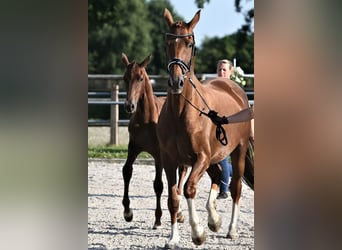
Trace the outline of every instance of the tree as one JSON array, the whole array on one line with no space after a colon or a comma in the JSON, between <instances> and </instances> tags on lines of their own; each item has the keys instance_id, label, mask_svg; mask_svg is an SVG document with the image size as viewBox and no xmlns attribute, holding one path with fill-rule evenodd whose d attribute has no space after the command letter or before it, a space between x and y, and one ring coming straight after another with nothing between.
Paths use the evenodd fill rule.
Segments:
<instances>
[{"instance_id":1,"label":"tree","mask_svg":"<svg viewBox=\"0 0 342 250\"><path fill-rule=\"evenodd\" d=\"M246 24L244 24L241 28L242 30L251 32L251 26L252 22L254 19L254 8L253 8L244 13L243 14L245 17ZM241 0L234 0L234 4L236 11L236 12L240 13L242 11ZM206 3L210 3L210 0L195 0L195 2L198 8L204 8L204 4ZM252 1L250 0L245 0L248 1Z\"/></svg>"},{"instance_id":2,"label":"tree","mask_svg":"<svg viewBox=\"0 0 342 250\"><path fill-rule=\"evenodd\" d=\"M109 1L105 0L88 0L88 73L93 74L123 74L123 66L121 60L121 53L124 52L138 59L146 57L152 50L152 40L150 33L152 26L148 19L148 13L147 8L143 1L139 0L132 0L128 1L124 0Z\"/></svg>"},{"instance_id":3,"label":"tree","mask_svg":"<svg viewBox=\"0 0 342 250\"><path fill-rule=\"evenodd\" d=\"M203 8L204 7L204 3L208 3L211 1L209 0L195 0L195 4L196 3L198 8Z\"/></svg>"},{"instance_id":4,"label":"tree","mask_svg":"<svg viewBox=\"0 0 342 250\"><path fill-rule=\"evenodd\" d=\"M128 1L124 0L106 1L108 0L88 0L88 74L122 74L124 69L121 60L121 53L125 52L131 60L135 60L140 61L148 55L152 53L152 60L148 67L148 74L166 74L165 39L165 35L167 28L163 17L164 9L167 8L172 12L175 20L185 20L181 16L176 13L168 0L132 0ZM202 48L197 48L196 67L196 73L206 73L215 72L217 59L224 57L230 59L237 58L239 65L248 73L254 72L253 61L254 45L254 35L247 24L241 27L235 34L221 38L209 38L202 44ZM249 16L254 16L254 9L246 18L246 23L251 22L252 18ZM201 3L203 8L204 3L208 3L210 0L196 1Z\"/></svg>"},{"instance_id":5,"label":"tree","mask_svg":"<svg viewBox=\"0 0 342 250\"><path fill-rule=\"evenodd\" d=\"M151 35L153 45L153 49L151 52L153 56L151 62L148 67L149 67L149 74L166 74L166 70L167 64L166 66L165 37L165 33L167 32L168 28L163 17L165 8L169 9L173 14L175 20L182 20L183 18L178 15L174 10L172 5L170 4L169 0L162 0L164 1L156 0L152 0L147 2L149 21L152 25L152 28L150 32L150 37Z\"/></svg>"},{"instance_id":6,"label":"tree","mask_svg":"<svg viewBox=\"0 0 342 250\"><path fill-rule=\"evenodd\" d=\"M252 32L251 26L254 19L254 8L242 13L245 18L245 22L234 35L235 53L230 53L229 49L227 49L225 58L237 58L240 66L243 66L246 71L250 73L254 72L254 32ZM242 12L243 8L241 4L241 0L235 0L234 3L235 8L238 13ZM199 8L203 8L204 4L210 2L210 0L195 0L195 2ZM208 68L210 69L213 67L212 65ZM226 42L227 46L230 47ZM251 1L247 0L245 1ZM221 58L223 57L218 57Z\"/></svg>"},{"instance_id":7,"label":"tree","mask_svg":"<svg viewBox=\"0 0 342 250\"><path fill-rule=\"evenodd\" d=\"M239 33L234 33L234 34L226 36L222 38L215 37L211 38L206 38L203 42L201 48L197 50L196 57L196 73L216 73L216 64L219 59L223 59L225 58L231 60L236 59L238 63L238 66L241 66L245 73L254 73L254 34L248 35L243 45L244 46L238 45L239 41Z\"/></svg>"}]
</instances>

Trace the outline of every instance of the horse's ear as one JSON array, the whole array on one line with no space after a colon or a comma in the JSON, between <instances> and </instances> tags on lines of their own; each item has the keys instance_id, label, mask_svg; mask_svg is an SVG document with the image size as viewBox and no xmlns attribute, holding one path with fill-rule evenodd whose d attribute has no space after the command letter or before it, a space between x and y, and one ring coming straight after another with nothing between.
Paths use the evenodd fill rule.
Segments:
<instances>
[{"instance_id":1,"label":"horse's ear","mask_svg":"<svg viewBox=\"0 0 342 250\"><path fill-rule=\"evenodd\" d=\"M122 53L122 60L126 67L128 65L129 63L129 62L128 58L125 53Z\"/></svg>"},{"instance_id":2,"label":"horse's ear","mask_svg":"<svg viewBox=\"0 0 342 250\"><path fill-rule=\"evenodd\" d=\"M174 22L173 18L170 12L167 8L165 8L164 13L164 18L169 28L171 27Z\"/></svg>"},{"instance_id":3,"label":"horse's ear","mask_svg":"<svg viewBox=\"0 0 342 250\"><path fill-rule=\"evenodd\" d=\"M199 9L193 18L187 25L189 29L193 30L193 29L196 25L198 22L200 18L200 15L201 9Z\"/></svg>"},{"instance_id":4,"label":"horse's ear","mask_svg":"<svg viewBox=\"0 0 342 250\"><path fill-rule=\"evenodd\" d=\"M139 65L141 67L147 68L146 67L151 60L151 54L145 58Z\"/></svg>"}]
</instances>

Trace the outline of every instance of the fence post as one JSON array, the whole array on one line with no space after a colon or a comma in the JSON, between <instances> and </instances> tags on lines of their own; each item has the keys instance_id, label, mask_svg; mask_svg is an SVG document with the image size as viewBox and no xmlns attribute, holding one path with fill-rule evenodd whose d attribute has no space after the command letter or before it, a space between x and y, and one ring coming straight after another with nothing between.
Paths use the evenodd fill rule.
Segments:
<instances>
[{"instance_id":1,"label":"fence post","mask_svg":"<svg viewBox=\"0 0 342 250\"><path fill-rule=\"evenodd\" d=\"M110 124L110 144L113 145L118 145L118 129L119 109L119 105L111 105L111 109ZM119 98L118 97L119 89L119 85L114 81L112 84L111 96L111 100L117 102L118 102Z\"/></svg>"}]
</instances>

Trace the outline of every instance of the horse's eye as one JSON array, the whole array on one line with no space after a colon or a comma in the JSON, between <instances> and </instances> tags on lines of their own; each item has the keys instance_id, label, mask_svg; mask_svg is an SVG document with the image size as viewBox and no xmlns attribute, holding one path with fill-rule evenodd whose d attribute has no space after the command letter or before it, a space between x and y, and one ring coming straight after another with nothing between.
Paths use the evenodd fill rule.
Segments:
<instances>
[{"instance_id":1,"label":"horse's eye","mask_svg":"<svg viewBox=\"0 0 342 250\"><path fill-rule=\"evenodd\" d=\"M143 81L143 77L141 76L139 79L140 83L141 82Z\"/></svg>"},{"instance_id":2,"label":"horse's eye","mask_svg":"<svg viewBox=\"0 0 342 250\"><path fill-rule=\"evenodd\" d=\"M193 43L189 43L187 46L189 47L187 48L192 48L193 47Z\"/></svg>"}]
</instances>

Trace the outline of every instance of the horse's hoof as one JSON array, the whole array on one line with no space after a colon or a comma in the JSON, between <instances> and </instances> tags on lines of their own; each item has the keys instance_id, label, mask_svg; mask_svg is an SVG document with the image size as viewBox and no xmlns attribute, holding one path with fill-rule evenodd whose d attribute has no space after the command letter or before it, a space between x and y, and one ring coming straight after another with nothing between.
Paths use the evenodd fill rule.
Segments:
<instances>
[{"instance_id":1,"label":"horse's hoof","mask_svg":"<svg viewBox=\"0 0 342 250\"><path fill-rule=\"evenodd\" d=\"M208 226L210 230L214 232L218 232L221 227L222 223L222 221L220 217L219 219L216 223L212 224L211 225L208 221Z\"/></svg>"},{"instance_id":2,"label":"horse's hoof","mask_svg":"<svg viewBox=\"0 0 342 250\"><path fill-rule=\"evenodd\" d=\"M131 210L130 209L128 213L124 212L124 217L127 222L131 222L133 218L133 214Z\"/></svg>"},{"instance_id":3,"label":"horse's hoof","mask_svg":"<svg viewBox=\"0 0 342 250\"><path fill-rule=\"evenodd\" d=\"M174 243L166 243L164 249L174 249L178 248L178 244Z\"/></svg>"},{"instance_id":4,"label":"horse's hoof","mask_svg":"<svg viewBox=\"0 0 342 250\"><path fill-rule=\"evenodd\" d=\"M227 236L227 238L234 240L238 239L239 237L239 235L237 234L232 234L228 233Z\"/></svg>"},{"instance_id":5,"label":"horse's hoof","mask_svg":"<svg viewBox=\"0 0 342 250\"><path fill-rule=\"evenodd\" d=\"M203 236L195 237L192 236L192 240L195 245L202 245L206 239L206 232L204 231L202 235Z\"/></svg>"},{"instance_id":6,"label":"horse's hoof","mask_svg":"<svg viewBox=\"0 0 342 250\"><path fill-rule=\"evenodd\" d=\"M157 224L159 223L155 223L152 229L156 230L157 229L162 228L162 227L161 223Z\"/></svg>"},{"instance_id":7,"label":"horse's hoof","mask_svg":"<svg viewBox=\"0 0 342 250\"><path fill-rule=\"evenodd\" d=\"M185 218L183 214L181 213L183 212L179 212L177 215L177 222L180 223L184 223Z\"/></svg>"},{"instance_id":8,"label":"horse's hoof","mask_svg":"<svg viewBox=\"0 0 342 250\"><path fill-rule=\"evenodd\" d=\"M239 238L239 236L237 232L237 230L233 229L235 230L230 230L227 235L227 238L234 240Z\"/></svg>"}]
</instances>

